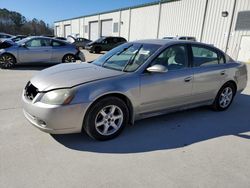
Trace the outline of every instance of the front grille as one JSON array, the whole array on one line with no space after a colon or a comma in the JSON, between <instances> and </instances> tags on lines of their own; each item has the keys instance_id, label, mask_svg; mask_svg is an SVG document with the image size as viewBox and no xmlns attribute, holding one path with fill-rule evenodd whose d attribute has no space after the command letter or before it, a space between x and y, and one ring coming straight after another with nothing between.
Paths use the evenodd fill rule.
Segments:
<instances>
[{"instance_id":1,"label":"front grille","mask_svg":"<svg viewBox=\"0 0 250 188\"><path fill-rule=\"evenodd\" d=\"M29 100L33 100L36 96L38 94L38 90L35 86L30 83L32 82L28 82L25 88L25 92L24 93L25 97Z\"/></svg>"}]
</instances>

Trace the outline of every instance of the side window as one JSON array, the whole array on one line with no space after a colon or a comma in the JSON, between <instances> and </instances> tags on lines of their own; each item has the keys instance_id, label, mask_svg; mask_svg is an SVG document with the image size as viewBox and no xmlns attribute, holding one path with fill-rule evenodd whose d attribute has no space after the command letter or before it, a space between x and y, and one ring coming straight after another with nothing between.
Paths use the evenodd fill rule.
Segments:
<instances>
[{"instance_id":1,"label":"side window","mask_svg":"<svg viewBox=\"0 0 250 188\"><path fill-rule=\"evenodd\" d=\"M168 69L169 70L173 70L180 69L188 67L188 59L187 50L185 45L175 45L170 47L169 47L162 52L153 62L153 65L158 64L166 66Z\"/></svg>"},{"instance_id":2,"label":"side window","mask_svg":"<svg viewBox=\"0 0 250 188\"><path fill-rule=\"evenodd\" d=\"M117 40L119 39L118 38L113 38L113 43L121 42Z\"/></svg>"},{"instance_id":3,"label":"side window","mask_svg":"<svg viewBox=\"0 0 250 188\"><path fill-rule=\"evenodd\" d=\"M186 37L180 37L179 40L187 40Z\"/></svg>"},{"instance_id":4,"label":"side window","mask_svg":"<svg viewBox=\"0 0 250 188\"><path fill-rule=\"evenodd\" d=\"M33 39L29 41L26 43L27 48L28 47L43 47L50 46L50 40L48 39Z\"/></svg>"},{"instance_id":5,"label":"side window","mask_svg":"<svg viewBox=\"0 0 250 188\"><path fill-rule=\"evenodd\" d=\"M65 43L57 41L52 40L54 41L52 41L52 46L57 47L66 45L65 44Z\"/></svg>"},{"instance_id":6,"label":"side window","mask_svg":"<svg viewBox=\"0 0 250 188\"><path fill-rule=\"evenodd\" d=\"M222 63L224 63L224 57L214 50L204 47L196 46L192 46L193 60L193 65L194 67L207 66L216 65Z\"/></svg>"}]
</instances>

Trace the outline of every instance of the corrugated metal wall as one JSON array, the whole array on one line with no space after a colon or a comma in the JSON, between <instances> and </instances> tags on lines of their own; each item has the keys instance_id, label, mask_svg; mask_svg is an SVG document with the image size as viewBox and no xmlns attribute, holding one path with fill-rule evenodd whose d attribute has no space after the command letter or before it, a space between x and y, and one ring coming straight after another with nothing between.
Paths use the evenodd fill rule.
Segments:
<instances>
[{"instance_id":1,"label":"corrugated metal wall","mask_svg":"<svg viewBox=\"0 0 250 188\"><path fill-rule=\"evenodd\" d=\"M202 42L212 44L221 49L225 51L226 49L227 40L229 35L229 30L232 16L233 12L234 2L236 0L229 0L225 1L221 0L208 0L208 4L206 16L203 33ZM222 14L223 11L227 11L229 13L227 17L223 17Z\"/></svg>"},{"instance_id":2,"label":"corrugated metal wall","mask_svg":"<svg viewBox=\"0 0 250 188\"><path fill-rule=\"evenodd\" d=\"M81 37L89 38L89 31L85 32L85 28L89 29L89 22L98 21L99 25L99 37L101 33L101 20L112 19L113 23L118 23L118 32L112 32L112 36L121 36L131 41L139 39L156 38L162 38L165 36L174 36L179 35L195 36L197 40L207 43L212 44L229 53L233 58L237 58L242 34L243 35L250 35L250 31L235 31L235 27L237 19L238 12L244 10L250 10L250 0L179 0L171 2L165 2L161 4L156 4L148 6L139 7L97 15L84 17L55 23L55 29L58 25L59 27L56 34L60 36L64 36L64 25L70 24L72 34L80 34ZM228 16L224 17L221 14L226 11L228 12Z\"/></svg>"},{"instance_id":3,"label":"corrugated metal wall","mask_svg":"<svg viewBox=\"0 0 250 188\"><path fill-rule=\"evenodd\" d=\"M237 31L235 30L237 18L238 12L246 10L250 10L250 0L237 0L236 2L235 11L235 15L233 19L232 25L232 29L230 34L229 43L228 47L229 47L227 51L234 59L236 59L238 58L238 54L240 46L241 38L243 36L250 36L250 30L248 31ZM249 17L249 21L250 23L250 19Z\"/></svg>"},{"instance_id":4,"label":"corrugated metal wall","mask_svg":"<svg viewBox=\"0 0 250 188\"><path fill-rule=\"evenodd\" d=\"M205 10L206 0L184 0L180 1L177 1L169 3L166 3L162 4L160 23L159 32L159 38L163 38L165 36L175 36L177 35L182 36L180 35L189 36L194 36L199 40L200 40L201 30L202 30L202 26L204 15Z\"/></svg>"},{"instance_id":5,"label":"corrugated metal wall","mask_svg":"<svg viewBox=\"0 0 250 188\"><path fill-rule=\"evenodd\" d=\"M120 36L121 36L127 39L128 41L129 35L130 20L129 22L130 18L130 10L123 10L125 11L121 11L121 15L120 30Z\"/></svg>"},{"instance_id":6,"label":"corrugated metal wall","mask_svg":"<svg viewBox=\"0 0 250 188\"><path fill-rule=\"evenodd\" d=\"M159 5L155 5L153 6L144 7L133 9L131 11L131 16L130 31L130 35L129 40L136 40L141 39L156 38L157 36L157 29L159 10Z\"/></svg>"}]
</instances>

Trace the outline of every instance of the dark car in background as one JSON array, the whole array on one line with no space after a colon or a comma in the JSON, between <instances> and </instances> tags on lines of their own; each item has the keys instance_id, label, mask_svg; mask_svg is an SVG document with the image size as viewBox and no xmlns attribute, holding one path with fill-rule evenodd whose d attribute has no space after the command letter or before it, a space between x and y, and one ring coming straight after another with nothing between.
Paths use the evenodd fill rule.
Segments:
<instances>
[{"instance_id":1,"label":"dark car in background","mask_svg":"<svg viewBox=\"0 0 250 188\"><path fill-rule=\"evenodd\" d=\"M14 41L8 40L4 41L0 46L0 68L10 68L14 67L18 63L58 63L62 62L66 63L70 62L74 62L78 59L85 62L85 55L80 51L73 45L65 41L50 38L48 37L34 36L32 37L28 37L15 43Z\"/></svg>"},{"instance_id":2,"label":"dark car in background","mask_svg":"<svg viewBox=\"0 0 250 188\"><path fill-rule=\"evenodd\" d=\"M86 45L85 49L86 49L91 53L100 53L102 51L108 51L120 45L121 44L125 43L128 41L124 38L120 37L101 37L95 41L91 42L90 43Z\"/></svg>"},{"instance_id":3,"label":"dark car in background","mask_svg":"<svg viewBox=\"0 0 250 188\"><path fill-rule=\"evenodd\" d=\"M74 42L71 44L75 45L78 49L85 49L85 46L91 42L93 42L91 40L84 38L76 38Z\"/></svg>"}]
</instances>

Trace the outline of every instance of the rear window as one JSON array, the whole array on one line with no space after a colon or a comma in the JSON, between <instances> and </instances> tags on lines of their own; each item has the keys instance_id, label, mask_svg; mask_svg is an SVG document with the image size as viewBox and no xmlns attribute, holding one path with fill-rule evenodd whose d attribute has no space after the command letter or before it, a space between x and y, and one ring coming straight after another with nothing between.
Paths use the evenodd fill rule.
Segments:
<instances>
[{"instance_id":1,"label":"rear window","mask_svg":"<svg viewBox=\"0 0 250 188\"><path fill-rule=\"evenodd\" d=\"M65 46L65 43L58 41L54 41L54 39L52 42L52 46L56 47L61 46Z\"/></svg>"},{"instance_id":2,"label":"rear window","mask_svg":"<svg viewBox=\"0 0 250 188\"><path fill-rule=\"evenodd\" d=\"M193 61L193 66L195 67L208 66L221 64L225 63L224 56L219 52L213 49L208 48L203 46L196 46L192 45Z\"/></svg>"}]
</instances>

